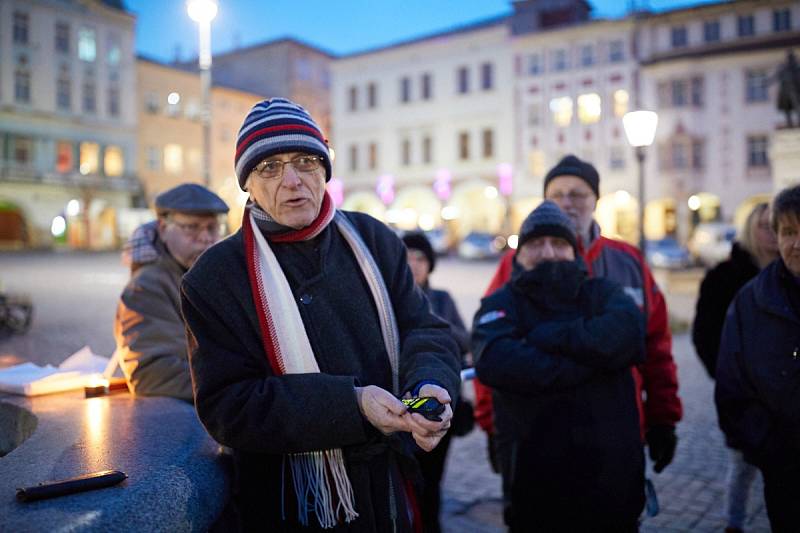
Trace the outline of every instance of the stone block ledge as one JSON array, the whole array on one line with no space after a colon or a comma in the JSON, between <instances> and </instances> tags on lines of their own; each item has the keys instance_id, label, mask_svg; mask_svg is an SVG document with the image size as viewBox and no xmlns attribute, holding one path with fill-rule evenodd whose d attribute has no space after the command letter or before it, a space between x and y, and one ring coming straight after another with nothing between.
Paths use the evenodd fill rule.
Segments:
<instances>
[{"instance_id":1,"label":"stone block ledge","mask_svg":"<svg viewBox=\"0 0 800 533\"><path fill-rule=\"evenodd\" d=\"M17 532L57 530L62 531L159 531L182 532L206 531L220 515L227 502L230 485L229 466L218 445L207 435L190 404L170 398L135 398L126 393L88 399L75 392L31 398L0 394L0 433L4 434L0 461L0 530ZM27 503L16 500L16 489L48 481L64 479L107 469L121 470L127 474L128 479L112 487Z\"/></svg>"}]
</instances>

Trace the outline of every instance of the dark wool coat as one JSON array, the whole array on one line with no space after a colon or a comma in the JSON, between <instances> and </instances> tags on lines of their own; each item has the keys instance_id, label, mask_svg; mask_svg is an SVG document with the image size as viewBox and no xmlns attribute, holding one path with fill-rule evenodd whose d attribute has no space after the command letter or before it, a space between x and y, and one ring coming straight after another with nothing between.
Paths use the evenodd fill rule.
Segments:
<instances>
[{"instance_id":1,"label":"dark wool coat","mask_svg":"<svg viewBox=\"0 0 800 533\"><path fill-rule=\"evenodd\" d=\"M580 261L546 262L526 273L517 264L511 282L484 299L474 321L473 342L477 373L482 382L492 387L499 458L506 488L511 497L511 528L525 530L525 523L543 530L596 531L630 526L640 513L644 502L644 463L633 377L629 368L644 359L644 318L634 302L618 285L605 279L588 279Z\"/></svg>"},{"instance_id":2,"label":"dark wool coat","mask_svg":"<svg viewBox=\"0 0 800 533\"><path fill-rule=\"evenodd\" d=\"M728 311L723 331L717 367L715 398L720 425L730 446L742 451L747 461L764 469L778 468L786 470L800 468L800 284L788 271L780 258L768 266L738 293Z\"/></svg>"},{"instance_id":3,"label":"dark wool coat","mask_svg":"<svg viewBox=\"0 0 800 533\"><path fill-rule=\"evenodd\" d=\"M247 529L286 531L303 529L297 522L290 471L283 463L284 454L342 447L347 470L354 489L356 509L360 517L343 529L350 531L391 531L389 472L403 458L387 450L400 444L384 437L361 415L354 390L356 386L376 385L392 391L391 371L372 296L350 247L332 222L319 236L307 242L270 243L293 292L321 373L274 376L263 348L258 321L249 283L242 231L207 250L184 278L182 286L182 307L189 331L189 354L197 411L204 426L219 443L233 448L237 466L236 495ZM413 282L402 242L384 225L364 214L345 213L372 253L391 298L400 335L400 392L410 390L421 380L434 380L446 387L455 402L459 387L457 348L445 322L430 313L427 300ZM408 530L409 522L398 474L391 495L399 502L398 530ZM312 513L310 530L319 527Z\"/></svg>"},{"instance_id":4,"label":"dark wool coat","mask_svg":"<svg viewBox=\"0 0 800 533\"><path fill-rule=\"evenodd\" d=\"M708 271L701 283L692 330L692 339L697 353L710 376L714 377L722 330L727 310L736 293L751 279L760 273L755 258L737 243L734 243L730 258L720 263Z\"/></svg>"},{"instance_id":5,"label":"dark wool coat","mask_svg":"<svg viewBox=\"0 0 800 533\"><path fill-rule=\"evenodd\" d=\"M430 302L433 313L442 318L451 325L451 332L457 343L462 354L466 353L470 351L470 343L469 334L458 311L454 301L451 296L446 290L434 289L428 286L423 289Z\"/></svg>"}]
</instances>

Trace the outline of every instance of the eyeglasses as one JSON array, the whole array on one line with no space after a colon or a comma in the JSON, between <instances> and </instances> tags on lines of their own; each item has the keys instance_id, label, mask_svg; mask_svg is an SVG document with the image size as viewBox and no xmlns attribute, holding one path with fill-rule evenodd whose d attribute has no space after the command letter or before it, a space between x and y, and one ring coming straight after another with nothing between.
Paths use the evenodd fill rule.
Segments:
<instances>
[{"instance_id":1,"label":"eyeglasses","mask_svg":"<svg viewBox=\"0 0 800 533\"><path fill-rule=\"evenodd\" d=\"M276 159L270 159L262 161L255 166L254 170L261 179L277 179L282 177L285 164L290 164L297 172L308 173L312 172L320 168L324 158L320 156L303 154L296 157L288 161L284 161Z\"/></svg>"},{"instance_id":2,"label":"eyeglasses","mask_svg":"<svg viewBox=\"0 0 800 533\"><path fill-rule=\"evenodd\" d=\"M218 221L203 223L180 223L172 219L168 219L169 222L177 227L186 235L192 238L198 238L204 231L209 233L213 237L217 237L220 232L220 225Z\"/></svg>"},{"instance_id":3,"label":"eyeglasses","mask_svg":"<svg viewBox=\"0 0 800 533\"><path fill-rule=\"evenodd\" d=\"M547 196L547 199L558 203L562 202L565 198L574 204L584 203L592 194L588 192L584 192L573 190L565 194L561 192L557 192Z\"/></svg>"}]
</instances>

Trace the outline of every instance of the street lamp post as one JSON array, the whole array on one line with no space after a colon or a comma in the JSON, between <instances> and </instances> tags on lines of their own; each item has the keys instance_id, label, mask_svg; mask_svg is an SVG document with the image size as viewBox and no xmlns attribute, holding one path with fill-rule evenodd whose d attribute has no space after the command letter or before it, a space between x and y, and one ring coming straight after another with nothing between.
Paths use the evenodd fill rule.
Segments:
<instances>
[{"instance_id":1,"label":"street lamp post","mask_svg":"<svg viewBox=\"0 0 800 533\"><path fill-rule=\"evenodd\" d=\"M623 124L628 142L636 151L636 156L638 164L638 190L639 212L639 245L641 253L645 256L646 250L646 242L644 230L645 200L645 170L646 148L653 143L658 120L656 112L640 110L626 113L623 117Z\"/></svg>"},{"instance_id":2,"label":"street lamp post","mask_svg":"<svg viewBox=\"0 0 800 533\"><path fill-rule=\"evenodd\" d=\"M200 69L202 109L201 114L203 129L203 174L205 186L209 187L211 183L211 162L210 158L211 146L210 120L211 116L210 101L211 77L211 65L212 61L211 50L211 21L215 18L218 8L217 3L213 0L188 0L186 4L189 17L198 24L199 45L198 58L198 64Z\"/></svg>"}]
</instances>

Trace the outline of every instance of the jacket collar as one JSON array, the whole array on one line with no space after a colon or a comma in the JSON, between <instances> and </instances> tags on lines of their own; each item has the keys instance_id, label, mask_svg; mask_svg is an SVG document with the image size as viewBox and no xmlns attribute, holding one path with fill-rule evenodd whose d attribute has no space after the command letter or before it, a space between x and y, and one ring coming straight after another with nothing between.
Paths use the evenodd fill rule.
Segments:
<instances>
[{"instance_id":1,"label":"jacket collar","mask_svg":"<svg viewBox=\"0 0 800 533\"><path fill-rule=\"evenodd\" d=\"M771 313L800 324L800 316L793 308L787 291L795 291L797 300L800 300L800 286L785 266L782 259L778 258L767 266L754 281L754 298L757 306Z\"/></svg>"}]
</instances>

